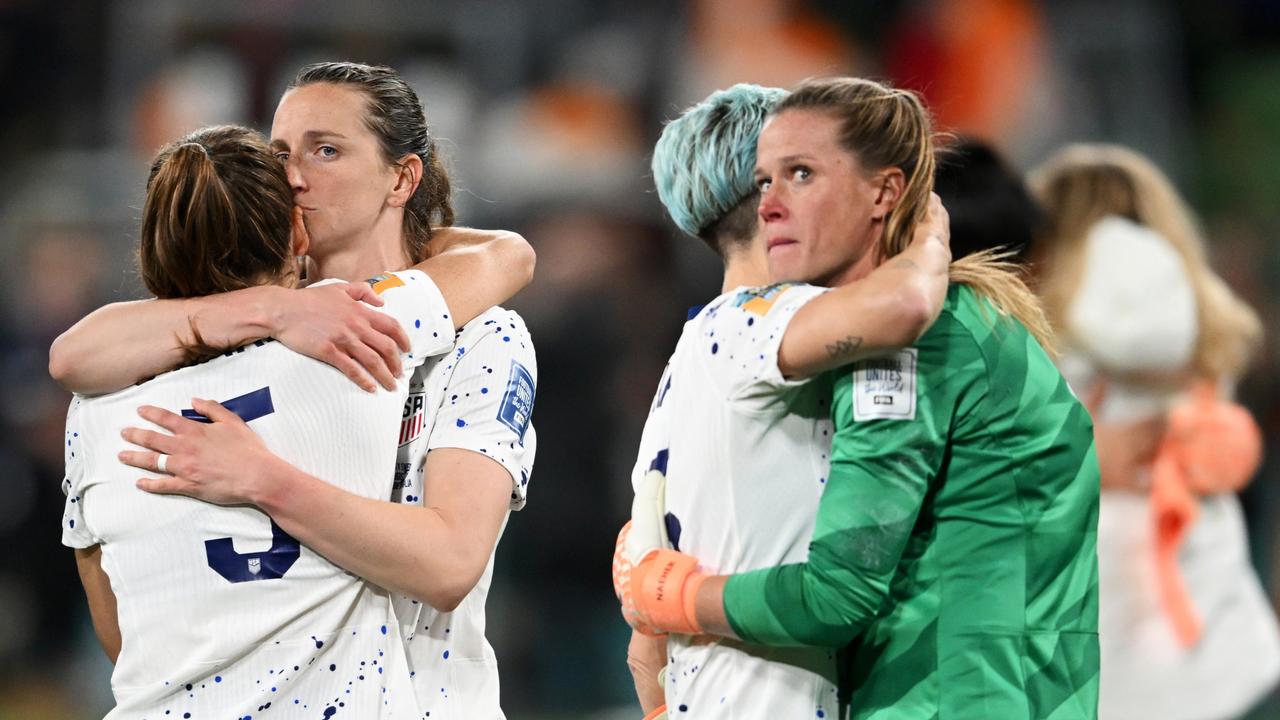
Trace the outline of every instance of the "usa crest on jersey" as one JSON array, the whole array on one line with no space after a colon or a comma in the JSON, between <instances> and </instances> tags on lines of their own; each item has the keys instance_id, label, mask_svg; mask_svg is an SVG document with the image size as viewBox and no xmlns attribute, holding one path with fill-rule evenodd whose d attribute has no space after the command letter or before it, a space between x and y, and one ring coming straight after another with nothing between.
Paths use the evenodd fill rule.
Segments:
<instances>
[{"instance_id":1,"label":"usa crest on jersey","mask_svg":"<svg viewBox=\"0 0 1280 720\"><path fill-rule=\"evenodd\" d=\"M411 443L421 435L425 422L425 392L410 392L406 399L403 411L399 437L399 445L404 446Z\"/></svg>"}]
</instances>

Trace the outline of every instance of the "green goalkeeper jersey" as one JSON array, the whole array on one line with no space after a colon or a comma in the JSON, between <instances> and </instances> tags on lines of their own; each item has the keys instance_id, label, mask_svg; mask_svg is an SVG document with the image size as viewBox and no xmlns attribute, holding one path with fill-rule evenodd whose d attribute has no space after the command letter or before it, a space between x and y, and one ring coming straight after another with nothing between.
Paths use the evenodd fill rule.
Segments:
<instances>
[{"instance_id":1,"label":"green goalkeeper jersey","mask_svg":"<svg viewBox=\"0 0 1280 720\"><path fill-rule=\"evenodd\" d=\"M967 287L952 286L939 321L913 347L889 358L858 363L837 381L832 412L835 425L830 472L806 562L733 575L725 588L724 605L731 625L742 638L759 644L846 647L847 685L852 718L1016 720L1096 718L1099 668L1096 541L1099 483L1090 419L1046 354L1021 324L997 313Z\"/></svg>"}]
</instances>

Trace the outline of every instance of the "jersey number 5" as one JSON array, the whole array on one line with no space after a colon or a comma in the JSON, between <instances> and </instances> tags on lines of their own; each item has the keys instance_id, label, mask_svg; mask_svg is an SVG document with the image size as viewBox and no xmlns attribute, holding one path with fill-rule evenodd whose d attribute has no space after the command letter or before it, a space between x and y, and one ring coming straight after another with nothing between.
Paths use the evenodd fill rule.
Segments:
<instances>
[{"instance_id":1,"label":"jersey number 5","mask_svg":"<svg viewBox=\"0 0 1280 720\"><path fill-rule=\"evenodd\" d=\"M268 550L254 553L239 553L235 551L232 537L224 537L204 541L208 566L228 581L234 583L282 578L300 556L300 546L298 541L282 530L275 522L271 520L272 544ZM223 402L223 406L238 416L247 423L274 412L269 386ZM184 409L181 414L186 418L206 423L211 422L208 418L190 409Z\"/></svg>"}]
</instances>

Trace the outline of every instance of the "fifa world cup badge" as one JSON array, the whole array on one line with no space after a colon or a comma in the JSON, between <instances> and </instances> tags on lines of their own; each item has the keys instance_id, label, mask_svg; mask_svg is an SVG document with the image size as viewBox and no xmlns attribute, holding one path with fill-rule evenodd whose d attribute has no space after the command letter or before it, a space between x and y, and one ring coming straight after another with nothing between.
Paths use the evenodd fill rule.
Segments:
<instances>
[{"instance_id":1,"label":"fifa world cup badge","mask_svg":"<svg viewBox=\"0 0 1280 720\"><path fill-rule=\"evenodd\" d=\"M861 361L855 364L853 382L854 421L881 419L914 420L916 412L916 383L918 351L914 348L909 348L888 356Z\"/></svg>"}]
</instances>

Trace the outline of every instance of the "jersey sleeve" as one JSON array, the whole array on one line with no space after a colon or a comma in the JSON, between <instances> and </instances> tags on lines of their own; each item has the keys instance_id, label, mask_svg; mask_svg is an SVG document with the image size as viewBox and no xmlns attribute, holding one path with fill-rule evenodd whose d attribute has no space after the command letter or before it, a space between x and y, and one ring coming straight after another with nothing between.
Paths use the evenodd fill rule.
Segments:
<instances>
[{"instance_id":1,"label":"jersey sleeve","mask_svg":"<svg viewBox=\"0 0 1280 720\"><path fill-rule=\"evenodd\" d=\"M446 352L452 347L455 335L453 320L443 296L429 276L418 270L411 269L381 274L366 281L384 301L384 306L376 309L397 319L408 334L410 341L410 350L403 354L403 363L406 371L420 366L426 358Z\"/></svg>"},{"instance_id":2,"label":"jersey sleeve","mask_svg":"<svg viewBox=\"0 0 1280 720\"><path fill-rule=\"evenodd\" d=\"M91 532L85 523L83 510L84 506L82 489L85 483L85 464L84 439L80 432L80 397L75 397L72 401L68 413L66 425L64 450L65 472L62 489L66 497L62 522L62 543L66 546L79 549L91 547L100 543L100 539Z\"/></svg>"},{"instance_id":3,"label":"jersey sleeve","mask_svg":"<svg viewBox=\"0 0 1280 720\"><path fill-rule=\"evenodd\" d=\"M730 401L750 407L768 406L809 380L786 380L778 367L778 351L791 319L804 305L828 289L805 285L783 283L766 287L741 290L734 296L705 310L706 316L699 329L705 335L697 340L703 347L697 350L706 353L712 376L722 378L727 385L724 389Z\"/></svg>"},{"instance_id":4,"label":"jersey sleeve","mask_svg":"<svg viewBox=\"0 0 1280 720\"><path fill-rule=\"evenodd\" d=\"M536 449L536 433L530 421L536 395L537 369L534 348L523 320L512 311L488 313L474 320L492 331L483 332L470 346L460 345L453 350L455 367L445 388L440 411L430 435L427 452L448 447L481 453L497 461L510 473L512 480L511 509L520 510L527 500L527 487Z\"/></svg>"},{"instance_id":5,"label":"jersey sleeve","mask_svg":"<svg viewBox=\"0 0 1280 720\"><path fill-rule=\"evenodd\" d=\"M939 363L947 354L908 348L890 357L856 363L836 383L832 411L835 429L828 480L822 496L807 561L731 576L724 590L724 609L735 632L746 641L768 645L844 646L875 618L889 592L889 584L906 548L924 501L942 466L952 413L941 379L954 380Z\"/></svg>"},{"instance_id":6,"label":"jersey sleeve","mask_svg":"<svg viewBox=\"0 0 1280 720\"><path fill-rule=\"evenodd\" d=\"M657 469L665 474L670 438L668 421L669 405L666 401L671 388L671 366L669 362L662 375L649 413L642 430L636 462L631 473L632 490L638 489L642 480L650 470Z\"/></svg>"}]
</instances>

